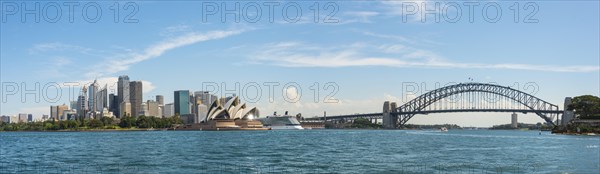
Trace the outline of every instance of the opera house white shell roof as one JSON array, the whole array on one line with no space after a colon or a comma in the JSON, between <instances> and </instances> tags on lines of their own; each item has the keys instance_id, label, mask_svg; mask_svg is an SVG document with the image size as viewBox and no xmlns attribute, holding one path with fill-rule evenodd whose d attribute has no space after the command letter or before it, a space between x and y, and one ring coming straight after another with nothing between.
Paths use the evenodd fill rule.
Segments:
<instances>
[{"instance_id":1,"label":"opera house white shell roof","mask_svg":"<svg viewBox=\"0 0 600 174\"><path fill-rule=\"evenodd\" d=\"M253 119L259 115L259 111L256 107L252 107L248 108L245 103L240 103L239 98L236 96L226 102L224 106L221 106L219 100L215 100L210 106L207 114L206 121L216 119L230 119L234 120L239 119Z\"/></svg>"}]
</instances>

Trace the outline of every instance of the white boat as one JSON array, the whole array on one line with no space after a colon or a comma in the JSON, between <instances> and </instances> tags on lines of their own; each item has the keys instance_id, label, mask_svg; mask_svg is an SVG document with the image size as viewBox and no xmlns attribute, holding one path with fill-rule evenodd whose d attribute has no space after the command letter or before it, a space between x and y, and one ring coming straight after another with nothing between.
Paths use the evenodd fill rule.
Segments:
<instances>
[{"instance_id":1,"label":"white boat","mask_svg":"<svg viewBox=\"0 0 600 174\"><path fill-rule=\"evenodd\" d=\"M445 127L441 127L440 130L442 132L448 132L448 129Z\"/></svg>"},{"instance_id":2,"label":"white boat","mask_svg":"<svg viewBox=\"0 0 600 174\"><path fill-rule=\"evenodd\" d=\"M273 115L275 116L268 116L265 118L260 118L256 119L258 120L262 123L264 127L271 128L271 130L300 130L304 129L296 118L295 116L283 115L285 116L279 116Z\"/></svg>"}]
</instances>

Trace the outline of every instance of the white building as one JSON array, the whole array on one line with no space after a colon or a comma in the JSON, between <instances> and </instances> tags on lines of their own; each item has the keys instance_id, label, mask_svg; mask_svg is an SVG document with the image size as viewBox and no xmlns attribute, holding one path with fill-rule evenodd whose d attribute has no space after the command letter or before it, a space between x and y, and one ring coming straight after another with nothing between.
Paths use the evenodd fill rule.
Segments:
<instances>
[{"instance_id":1,"label":"white building","mask_svg":"<svg viewBox=\"0 0 600 174\"><path fill-rule=\"evenodd\" d=\"M170 104L165 104L164 107L163 113L163 117L170 117L174 115L175 115L174 110L174 104L172 103L168 103Z\"/></svg>"}]
</instances>

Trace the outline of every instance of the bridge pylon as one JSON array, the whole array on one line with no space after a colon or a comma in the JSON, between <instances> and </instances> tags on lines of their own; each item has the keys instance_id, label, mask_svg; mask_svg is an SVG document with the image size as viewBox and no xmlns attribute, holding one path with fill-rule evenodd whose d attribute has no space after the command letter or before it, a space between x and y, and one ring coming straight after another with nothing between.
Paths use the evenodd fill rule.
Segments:
<instances>
[{"instance_id":1,"label":"bridge pylon","mask_svg":"<svg viewBox=\"0 0 600 174\"><path fill-rule=\"evenodd\" d=\"M395 114L394 109L397 108L397 104L394 102L385 101L383 107L383 111L382 115L383 117L383 121L382 123L384 128L387 129L395 129L397 128L398 118L397 114Z\"/></svg>"}]
</instances>

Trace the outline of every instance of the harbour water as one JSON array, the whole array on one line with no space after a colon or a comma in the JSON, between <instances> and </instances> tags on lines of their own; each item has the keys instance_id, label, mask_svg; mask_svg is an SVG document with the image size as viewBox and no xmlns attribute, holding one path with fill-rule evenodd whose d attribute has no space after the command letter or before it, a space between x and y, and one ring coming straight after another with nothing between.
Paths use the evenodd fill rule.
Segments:
<instances>
[{"instance_id":1,"label":"harbour water","mask_svg":"<svg viewBox=\"0 0 600 174\"><path fill-rule=\"evenodd\" d=\"M446 132L419 130L302 130L300 131L235 131L227 132L193 131L141 131L119 132L0 132L0 173L600 173L600 136L553 135L548 132L527 131L473 130L452 130Z\"/></svg>"}]
</instances>

